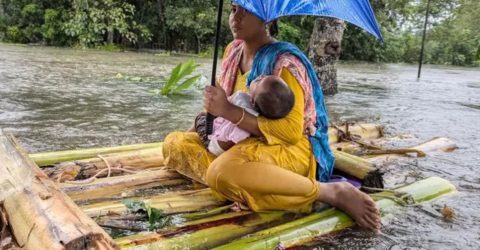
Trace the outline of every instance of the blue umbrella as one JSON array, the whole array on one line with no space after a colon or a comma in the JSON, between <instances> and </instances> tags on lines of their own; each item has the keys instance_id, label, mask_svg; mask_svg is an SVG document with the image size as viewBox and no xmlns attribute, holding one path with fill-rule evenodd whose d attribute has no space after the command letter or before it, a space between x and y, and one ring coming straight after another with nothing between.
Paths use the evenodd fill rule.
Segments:
<instances>
[{"instance_id":1,"label":"blue umbrella","mask_svg":"<svg viewBox=\"0 0 480 250\"><path fill-rule=\"evenodd\" d=\"M282 16L307 15L333 17L349 22L365 30L383 42L381 32L372 10L371 6L368 0L232 0L233 3L239 5L265 22L270 22ZM219 0L219 5L217 11L217 25L212 74L211 85L215 87L215 80L218 52L221 17L223 5L223 0ZM211 135L213 116L207 115L207 133Z\"/></svg>"},{"instance_id":2,"label":"blue umbrella","mask_svg":"<svg viewBox=\"0 0 480 250\"><path fill-rule=\"evenodd\" d=\"M383 41L382 35L376 20L372 9L368 0L233 0L233 3L240 5L246 10L260 18L263 21L268 23L282 16L307 15L331 17L337 18L346 21L355 25L374 35L378 39Z\"/></svg>"}]
</instances>

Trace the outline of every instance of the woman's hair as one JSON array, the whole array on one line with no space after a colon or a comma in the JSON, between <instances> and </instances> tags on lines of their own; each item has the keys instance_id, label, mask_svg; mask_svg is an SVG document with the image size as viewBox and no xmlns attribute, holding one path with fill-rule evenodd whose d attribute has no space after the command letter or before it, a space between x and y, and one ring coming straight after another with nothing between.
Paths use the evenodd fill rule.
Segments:
<instances>
[{"instance_id":1,"label":"woman's hair","mask_svg":"<svg viewBox=\"0 0 480 250\"><path fill-rule=\"evenodd\" d=\"M284 117L288 115L292 109L295 101L295 97L293 93L290 89L284 82L273 79L265 85L264 83L264 89L260 92L259 92L255 98L255 105L260 114L269 119L279 119Z\"/></svg>"},{"instance_id":2,"label":"woman's hair","mask_svg":"<svg viewBox=\"0 0 480 250\"><path fill-rule=\"evenodd\" d=\"M268 31L271 37L275 37L277 36L279 31L278 29L278 25L277 20L273 20L273 21L267 24Z\"/></svg>"}]
</instances>

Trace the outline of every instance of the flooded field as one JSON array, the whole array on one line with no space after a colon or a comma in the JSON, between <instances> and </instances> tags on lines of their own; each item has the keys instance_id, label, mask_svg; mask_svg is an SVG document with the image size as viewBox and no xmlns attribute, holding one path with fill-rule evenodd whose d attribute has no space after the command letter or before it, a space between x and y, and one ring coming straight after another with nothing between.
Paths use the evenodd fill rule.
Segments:
<instances>
[{"instance_id":1,"label":"flooded field","mask_svg":"<svg viewBox=\"0 0 480 250\"><path fill-rule=\"evenodd\" d=\"M417 82L415 65L381 65L361 64L340 64L339 69L339 94L326 99L332 121L360 121L373 122L385 125L388 135L406 135L409 144L415 144L437 136L452 138L460 148L451 153L438 153L412 163L390 168L386 176L390 186L401 183L404 178L396 179L397 174L407 172L416 177L440 176L453 182L461 192L431 205L425 205L423 209L413 208L406 209L384 226L382 235L377 236L355 229L333 238L322 238L318 243L319 248L426 249L480 249L480 133L478 127L480 123L480 69L433 66L424 67L422 79ZM153 94L148 91L159 86L157 80L166 76L176 63L185 61L189 58L129 52L116 53L0 44L0 128L15 135L26 149L31 152L161 141L170 131L188 128L202 105L200 88L189 91L184 95L169 98ZM425 212L445 204L454 209L458 218L453 222L446 222ZM209 76L210 59L195 59L200 64L199 73ZM120 79L116 77L119 73L126 77Z\"/></svg>"}]
</instances>

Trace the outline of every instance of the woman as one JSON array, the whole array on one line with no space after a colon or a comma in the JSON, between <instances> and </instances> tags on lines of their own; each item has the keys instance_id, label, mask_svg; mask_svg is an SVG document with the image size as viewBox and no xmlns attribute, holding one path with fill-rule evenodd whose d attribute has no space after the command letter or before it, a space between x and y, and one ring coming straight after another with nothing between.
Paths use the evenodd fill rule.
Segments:
<instances>
[{"instance_id":1,"label":"woman","mask_svg":"<svg viewBox=\"0 0 480 250\"><path fill-rule=\"evenodd\" d=\"M316 181L328 179L333 161L328 144L326 114L320 87L309 62L304 55L291 45L278 42L270 36L266 25L257 17L234 3L229 19L229 25L235 40L226 49L218 86L206 88L204 94L204 108L210 113L230 121L254 136L241 142L216 158L205 149L198 135L193 132L172 132L165 140L163 152L166 164L182 174L200 182L205 183L223 197L232 201L246 205L254 211L275 210L283 210L301 212L310 212L314 201L326 202L346 212L362 227L378 231L380 227L379 212L371 198L347 183L325 183ZM285 118L274 120L254 116L227 101L227 96L237 91L253 91L248 86L252 79L261 74L275 74L283 79L295 95L295 103L293 109Z\"/></svg>"}]
</instances>

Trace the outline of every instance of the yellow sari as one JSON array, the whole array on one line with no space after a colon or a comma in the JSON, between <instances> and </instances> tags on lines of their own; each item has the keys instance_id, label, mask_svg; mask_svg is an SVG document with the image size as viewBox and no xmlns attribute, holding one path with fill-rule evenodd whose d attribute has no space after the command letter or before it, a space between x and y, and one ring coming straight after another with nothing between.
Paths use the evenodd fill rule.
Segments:
<instances>
[{"instance_id":1,"label":"yellow sari","mask_svg":"<svg viewBox=\"0 0 480 250\"><path fill-rule=\"evenodd\" d=\"M166 165L175 169L180 173L197 181L206 184L218 193L221 197L244 204L254 211L277 210L284 210L298 212L310 212L312 203L318 198L319 189L315 179L316 163L307 137L304 133L304 94L300 85L288 69L282 68L279 76L288 84L295 96L295 104L292 110L286 117L275 120L270 120L263 117L258 117L258 126L263 135L261 138L253 137L244 140L216 158L205 149L197 133L187 132L174 132L168 135L165 140L163 150ZM234 91L248 92L246 85L247 74L237 73Z\"/></svg>"}]
</instances>

